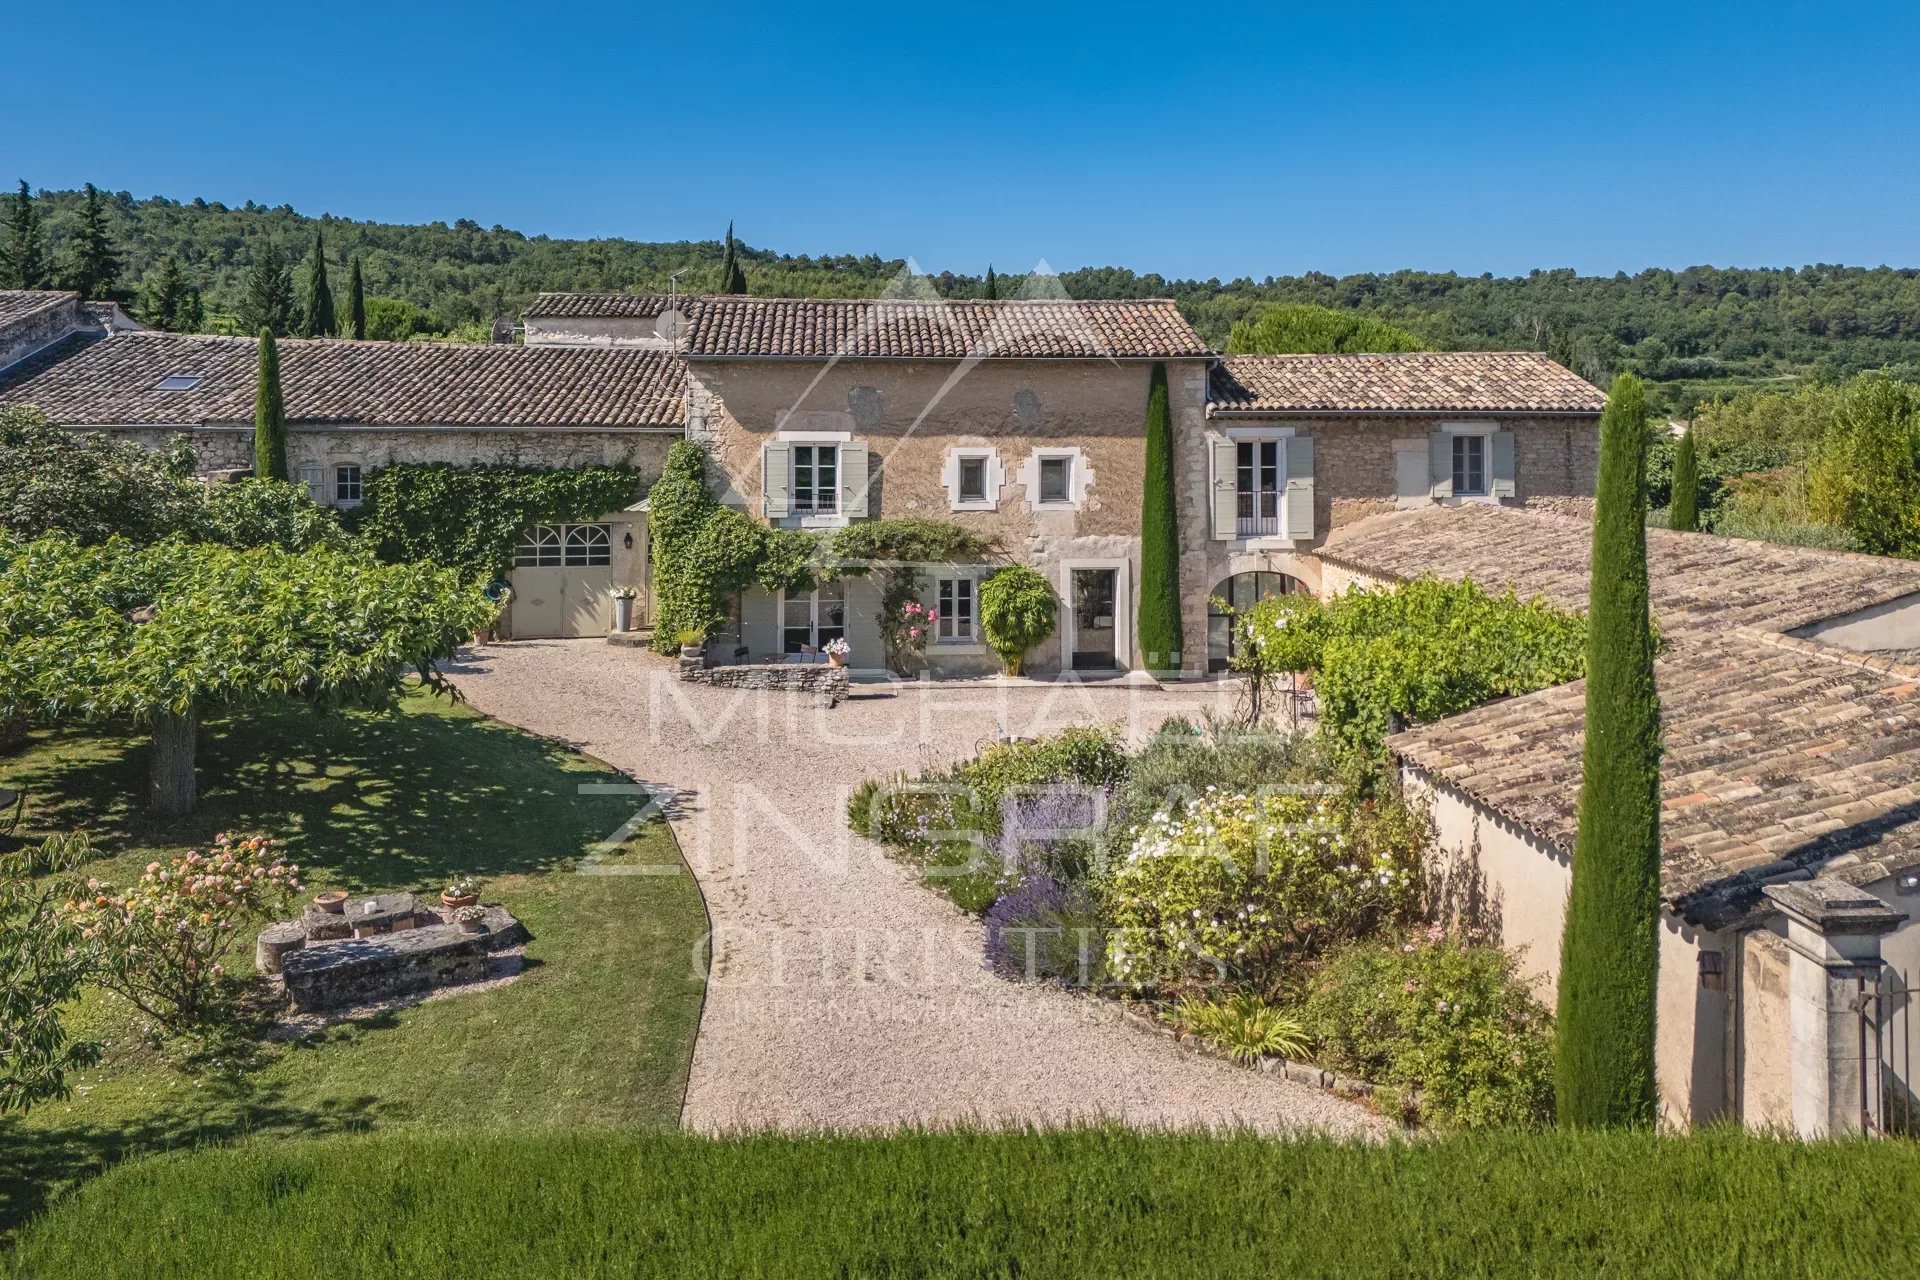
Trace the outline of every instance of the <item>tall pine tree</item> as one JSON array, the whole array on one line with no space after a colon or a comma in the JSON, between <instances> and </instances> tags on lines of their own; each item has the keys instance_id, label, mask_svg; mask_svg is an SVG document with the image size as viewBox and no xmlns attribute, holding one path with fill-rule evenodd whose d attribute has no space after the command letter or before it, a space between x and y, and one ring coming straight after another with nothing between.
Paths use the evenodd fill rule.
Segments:
<instances>
[{"instance_id":1,"label":"tall pine tree","mask_svg":"<svg viewBox=\"0 0 1920 1280\"><path fill-rule=\"evenodd\" d=\"M238 309L238 318L245 328L252 331L268 329L276 336L284 336L292 331L297 309L290 273L278 245L270 237L264 239L254 254Z\"/></svg>"},{"instance_id":2,"label":"tall pine tree","mask_svg":"<svg viewBox=\"0 0 1920 1280\"><path fill-rule=\"evenodd\" d=\"M118 260L107 230L104 203L93 183L85 184L79 227L68 242L68 260L65 273L68 286L88 299L103 299L110 295L119 270Z\"/></svg>"},{"instance_id":3,"label":"tall pine tree","mask_svg":"<svg viewBox=\"0 0 1920 1280\"><path fill-rule=\"evenodd\" d=\"M348 336L358 340L366 339L366 311L361 259L357 254L350 260L348 320L349 328Z\"/></svg>"},{"instance_id":4,"label":"tall pine tree","mask_svg":"<svg viewBox=\"0 0 1920 1280\"><path fill-rule=\"evenodd\" d=\"M29 290L45 288L47 273L38 216L29 184L21 179L15 199L8 202L6 240L0 247L0 286Z\"/></svg>"},{"instance_id":5,"label":"tall pine tree","mask_svg":"<svg viewBox=\"0 0 1920 1280\"><path fill-rule=\"evenodd\" d=\"M333 337L336 331L336 319L333 299L326 271L323 231L316 230L314 249L308 263L306 295L307 299L303 315L302 331L306 337Z\"/></svg>"},{"instance_id":6,"label":"tall pine tree","mask_svg":"<svg viewBox=\"0 0 1920 1280\"><path fill-rule=\"evenodd\" d=\"M1651 1126L1656 1116L1655 1031L1660 900L1660 723L1649 607L1645 524L1648 433L1644 384L1630 374L1614 380L1601 426L1601 462L1593 528L1583 772L1558 992L1556 1099L1559 1121L1569 1127Z\"/></svg>"},{"instance_id":7,"label":"tall pine tree","mask_svg":"<svg viewBox=\"0 0 1920 1280\"><path fill-rule=\"evenodd\" d=\"M993 268L990 263L986 273L983 292L983 298L987 300L997 300L998 294L997 279Z\"/></svg>"},{"instance_id":8,"label":"tall pine tree","mask_svg":"<svg viewBox=\"0 0 1920 1280\"><path fill-rule=\"evenodd\" d=\"M169 251L163 258L155 273L147 279L140 309L140 318L148 325L164 331L183 331L186 327L183 323L183 306L186 288L176 256Z\"/></svg>"},{"instance_id":9,"label":"tall pine tree","mask_svg":"<svg viewBox=\"0 0 1920 1280\"><path fill-rule=\"evenodd\" d=\"M736 241L733 232L733 225L730 221L726 236L717 292L724 295L743 295L747 293L747 284L743 269L739 261Z\"/></svg>"},{"instance_id":10,"label":"tall pine tree","mask_svg":"<svg viewBox=\"0 0 1920 1280\"><path fill-rule=\"evenodd\" d=\"M1669 528L1682 531L1697 531L1699 526L1698 510L1699 484L1697 449L1693 428L1690 424L1676 443L1673 465Z\"/></svg>"},{"instance_id":11,"label":"tall pine tree","mask_svg":"<svg viewBox=\"0 0 1920 1280\"><path fill-rule=\"evenodd\" d=\"M1155 363L1151 371L1146 419L1146 447L1141 534L1141 581L1138 608L1138 645L1151 672L1178 673L1183 645L1179 569L1179 542L1173 470L1173 443L1167 376L1164 364Z\"/></svg>"},{"instance_id":12,"label":"tall pine tree","mask_svg":"<svg viewBox=\"0 0 1920 1280\"><path fill-rule=\"evenodd\" d=\"M254 426L255 478L288 481L286 413L282 391L276 339L271 329L264 327L259 332L258 364Z\"/></svg>"}]
</instances>

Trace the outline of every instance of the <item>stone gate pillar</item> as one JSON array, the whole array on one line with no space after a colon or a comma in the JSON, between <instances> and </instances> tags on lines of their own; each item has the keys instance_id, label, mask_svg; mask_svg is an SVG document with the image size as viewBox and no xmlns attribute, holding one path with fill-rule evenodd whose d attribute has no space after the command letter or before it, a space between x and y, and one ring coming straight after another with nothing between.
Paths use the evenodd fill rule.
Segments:
<instances>
[{"instance_id":1,"label":"stone gate pillar","mask_svg":"<svg viewBox=\"0 0 1920 1280\"><path fill-rule=\"evenodd\" d=\"M1864 1126L1878 1129L1883 1103L1878 1047L1861 996L1878 990L1881 972L1880 939L1897 928L1907 917L1867 892L1831 878L1820 878L1764 886L1763 892L1786 917L1789 958L1789 1021L1793 1124L1797 1135L1808 1138L1859 1132ZM1862 1026L1868 1027L1863 1053Z\"/></svg>"}]
</instances>

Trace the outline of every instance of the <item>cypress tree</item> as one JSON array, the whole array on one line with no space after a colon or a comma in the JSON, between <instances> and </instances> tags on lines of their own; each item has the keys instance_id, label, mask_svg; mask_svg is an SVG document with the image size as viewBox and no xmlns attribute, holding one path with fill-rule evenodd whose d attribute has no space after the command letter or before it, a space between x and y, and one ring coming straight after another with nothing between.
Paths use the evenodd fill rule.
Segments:
<instances>
[{"instance_id":1,"label":"cypress tree","mask_svg":"<svg viewBox=\"0 0 1920 1280\"><path fill-rule=\"evenodd\" d=\"M15 199L10 202L7 217L7 236L4 248L0 250L0 263L5 267L3 284L7 287L30 290L43 288L46 282L46 266L42 248L39 222L29 184L21 179Z\"/></svg>"},{"instance_id":2,"label":"cypress tree","mask_svg":"<svg viewBox=\"0 0 1920 1280\"><path fill-rule=\"evenodd\" d=\"M997 281L994 270L990 263L987 270L984 284L983 297L987 300L997 300L998 296Z\"/></svg>"},{"instance_id":3,"label":"cypress tree","mask_svg":"<svg viewBox=\"0 0 1920 1280\"><path fill-rule=\"evenodd\" d=\"M333 299L328 281L324 253L324 232L317 230L314 248L308 264L307 300L303 318L303 333L309 337L330 337L335 334L337 326Z\"/></svg>"},{"instance_id":4,"label":"cypress tree","mask_svg":"<svg viewBox=\"0 0 1920 1280\"><path fill-rule=\"evenodd\" d=\"M201 331L205 324L205 312L201 292L197 286L190 285L185 288L178 313L177 330L184 333L196 333Z\"/></svg>"},{"instance_id":5,"label":"cypress tree","mask_svg":"<svg viewBox=\"0 0 1920 1280\"><path fill-rule=\"evenodd\" d=\"M1697 452L1693 429L1690 423L1677 442L1674 455L1669 527L1681 531L1697 531L1699 526L1698 515L1698 500L1699 482Z\"/></svg>"},{"instance_id":6,"label":"cypress tree","mask_svg":"<svg viewBox=\"0 0 1920 1280\"><path fill-rule=\"evenodd\" d=\"M733 232L733 225L730 221L727 231L720 273L720 282L717 292L726 295L743 295L747 293L746 277L738 259L737 244Z\"/></svg>"},{"instance_id":7,"label":"cypress tree","mask_svg":"<svg viewBox=\"0 0 1920 1280\"><path fill-rule=\"evenodd\" d=\"M349 336L357 340L364 340L366 336L366 313L361 261L359 256L355 255L350 262L349 297Z\"/></svg>"},{"instance_id":8,"label":"cypress tree","mask_svg":"<svg viewBox=\"0 0 1920 1280\"><path fill-rule=\"evenodd\" d=\"M164 331L179 331L185 328L182 315L185 287L176 256L169 251L162 259L156 273L148 279L141 307L141 317L147 324Z\"/></svg>"},{"instance_id":9,"label":"cypress tree","mask_svg":"<svg viewBox=\"0 0 1920 1280\"><path fill-rule=\"evenodd\" d=\"M1179 545L1173 469L1173 443L1166 368L1157 362L1151 372L1146 422L1146 450L1141 532L1141 582L1138 606L1138 642L1150 671L1170 673L1179 671L1183 644L1179 568Z\"/></svg>"},{"instance_id":10,"label":"cypress tree","mask_svg":"<svg viewBox=\"0 0 1920 1280\"><path fill-rule=\"evenodd\" d=\"M291 332L296 312L296 307L291 279L279 246L268 237L254 254L238 310L241 325L250 330L270 329L277 337Z\"/></svg>"},{"instance_id":11,"label":"cypress tree","mask_svg":"<svg viewBox=\"0 0 1920 1280\"><path fill-rule=\"evenodd\" d=\"M259 334L258 371L254 417L255 478L289 480L286 446L286 419L275 336L270 328L262 327Z\"/></svg>"},{"instance_id":12,"label":"cypress tree","mask_svg":"<svg viewBox=\"0 0 1920 1280\"><path fill-rule=\"evenodd\" d=\"M1556 1099L1560 1123L1572 1127L1651 1126L1656 1112L1655 1033L1660 897L1659 791L1660 724L1649 608L1645 525L1647 429L1644 384L1630 374L1614 381L1602 422L1601 462L1594 522L1588 638L1583 775L1558 992Z\"/></svg>"},{"instance_id":13,"label":"cypress tree","mask_svg":"<svg viewBox=\"0 0 1920 1280\"><path fill-rule=\"evenodd\" d=\"M66 274L69 286L88 299L101 299L110 294L119 266L106 225L104 203L94 185L88 182L84 187L84 197L79 228L69 242L70 256Z\"/></svg>"}]
</instances>

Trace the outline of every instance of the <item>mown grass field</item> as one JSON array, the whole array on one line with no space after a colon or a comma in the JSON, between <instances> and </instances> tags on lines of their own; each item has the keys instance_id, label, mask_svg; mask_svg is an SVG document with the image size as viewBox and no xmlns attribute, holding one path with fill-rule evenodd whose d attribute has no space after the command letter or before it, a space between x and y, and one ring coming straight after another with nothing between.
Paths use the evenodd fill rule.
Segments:
<instances>
[{"instance_id":1,"label":"mown grass field","mask_svg":"<svg viewBox=\"0 0 1920 1280\"><path fill-rule=\"evenodd\" d=\"M32 1227L16 1255L19 1276L244 1276L289 1280L345 1276L884 1276L1687 1277L1905 1276L1920 1265L1920 1161L1905 1143L1802 1145L1721 1133L1689 1138L1544 1134L1370 1146L1090 1131L1038 1134L708 1140L655 1131L515 1135L417 1130L298 1143L260 1142L134 1163L99 1179Z\"/></svg>"},{"instance_id":2,"label":"mown grass field","mask_svg":"<svg viewBox=\"0 0 1920 1280\"><path fill-rule=\"evenodd\" d=\"M312 891L401 889L430 894L460 872L487 878L486 898L507 903L533 933L526 970L514 984L418 1005L295 1041L256 1041L235 1059L182 1066L148 1045L125 1004L91 993L75 1011L75 1028L109 1043L106 1061L77 1081L75 1097L0 1123L0 1241L61 1192L130 1155L248 1137L300 1139L344 1131L415 1127L441 1132L677 1124L703 990L705 913L692 876L577 875L572 868L641 805L634 795L580 794L580 785L622 781L601 765L437 697L414 694L391 716L351 713L322 718L296 708L266 710L208 726L201 745L201 811L181 821L156 825L139 811L145 749L136 741L96 735L40 735L20 754L0 759L0 780L30 795L20 838L55 830L88 829L104 858L95 874L124 884L153 856L204 845L217 831L264 832L285 841ZM618 860L677 865L680 856L664 823L653 822L619 850ZM251 965L250 942L234 963Z\"/></svg>"}]
</instances>

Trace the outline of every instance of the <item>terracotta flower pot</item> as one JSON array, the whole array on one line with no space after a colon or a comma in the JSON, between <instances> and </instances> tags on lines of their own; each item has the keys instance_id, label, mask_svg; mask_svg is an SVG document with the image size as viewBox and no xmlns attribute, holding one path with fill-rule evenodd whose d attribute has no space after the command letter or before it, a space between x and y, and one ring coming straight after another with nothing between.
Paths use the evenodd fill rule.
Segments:
<instances>
[{"instance_id":1,"label":"terracotta flower pot","mask_svg":"<svg viewBox=\"0 0 1920 1280\"><path fill-rule=\"evenodd\" d=\"M845 667L847 655L838 653L831 653L827 655L829 666L837 668Z\"/></svg>"},{"instance_id":2,"label":"terracotta flower pot","mask_svg":"<svg viewBox=\"0 0 1920 1280\"><path fill-rule=\"evenodd\" d=\"M442 905L450 909L454 909L477 904L478 894L471 894L455 896L443 891L440 896Z\"/></svg>"},{"instance_id":3,"label":"terracotta flower pot","mask_svg":"<svg viewBox=\"0 0 1920 1280\"><path fill-rule=\"evenodd\" d=\"M343 913L345 904L349 895L345 891L336 890L320 893L313 898L314 905L323 911L338 914Z\"/></svg>"}]
</instances>

